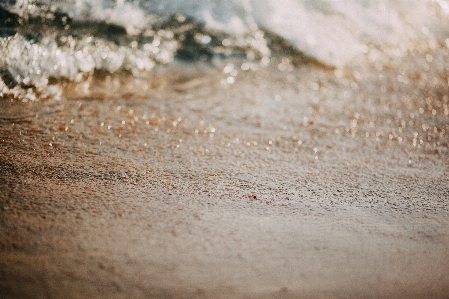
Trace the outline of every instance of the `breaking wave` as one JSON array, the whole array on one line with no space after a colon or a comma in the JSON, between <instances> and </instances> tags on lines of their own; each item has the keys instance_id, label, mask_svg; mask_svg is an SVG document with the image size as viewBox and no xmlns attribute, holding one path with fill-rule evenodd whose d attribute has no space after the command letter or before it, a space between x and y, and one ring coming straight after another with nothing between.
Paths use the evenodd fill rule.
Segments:
<instances>
[{"instance_id":1,"label":"breaking wave","mask_svg":"<svg viewBox=\"0 0 449 299\"><path fill-rule=\"evenodd\" d=\"M189 1L163 0L3 0L0 6L0 97L34 100L40 98L59 97L61 93L57 80L81 81L96 71L104 71L110 73L125 71L135 75L151 71L157 65L169 64L175 61L212 61L219 59L236 57L262 63L275 54L305 57L331 67L343 67L358 57L365 55L372 49L378 49L385 46L403 48L405 44L447 35L445 23L449 15L449 0L419 0L411 2L406 0L353 1L313 0L195 0Z\"/></svg>"}]
</instances>

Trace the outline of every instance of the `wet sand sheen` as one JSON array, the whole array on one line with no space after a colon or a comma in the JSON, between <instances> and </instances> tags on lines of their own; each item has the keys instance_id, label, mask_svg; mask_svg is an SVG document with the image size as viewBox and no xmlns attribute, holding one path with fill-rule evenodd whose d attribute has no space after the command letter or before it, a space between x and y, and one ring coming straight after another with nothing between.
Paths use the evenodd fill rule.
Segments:
<instances>
[{"instance_id":1,"label":"wet sand sheen","mask_svg":"<svg viewBox=\"0 0 449 299\"><path fill-rule=\"evenodd\" d=\"M238 70L231 85L227 79L232 71L224 73L217 68L173 65L170 69L156 71L150 81L123 76L91 81L88 97L79 87L66 90L67 99L58 102L22 103L2 101L0 119L0 293L2 298L96 297L115 298L445 298L449 292L449 194L448 147L449 115L447 49L440 49L391 61L378 68L371 66L335 71L306 66L284 71L269 67L255 72ZM236 70L239 62L231 62Z\"/></svg>"}]
</instances>

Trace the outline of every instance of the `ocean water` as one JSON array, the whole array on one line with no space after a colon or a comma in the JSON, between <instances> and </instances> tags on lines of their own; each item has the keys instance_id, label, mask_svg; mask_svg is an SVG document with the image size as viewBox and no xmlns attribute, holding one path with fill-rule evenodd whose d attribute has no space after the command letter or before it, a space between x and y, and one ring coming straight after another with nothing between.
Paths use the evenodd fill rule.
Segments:
<instances>
[{"instance_id":1,"label":"ocean water","mask_svg":"<svg viewBox=\"0 0 449 299\"><path fill-rule=\"evenodd\" d=\"M313 61L324 66L334 68L344 68L353 63L377 58L373 53L381 52L400 53L417 46L421 43L436 40L449 42L448 36L449 0L381 0L375 1L355 0L224 0L164 1L156 0L1 0L0 5L0 96L25 100L61 97L61 82L83 82L94 74L102 73L113 74L126 72L138 77L152 72L154 68L179 62L192 63L203 61L213 66L226 59L239 59L246 63L246 69L256 69L268 64L272 57L285 57L290 61Z\"/></svg>"}]
</instances>

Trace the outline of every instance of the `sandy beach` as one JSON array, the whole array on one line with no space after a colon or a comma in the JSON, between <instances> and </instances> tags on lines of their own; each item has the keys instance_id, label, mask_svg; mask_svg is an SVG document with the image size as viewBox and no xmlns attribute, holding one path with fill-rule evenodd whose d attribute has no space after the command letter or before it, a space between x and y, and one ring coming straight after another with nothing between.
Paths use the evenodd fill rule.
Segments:
<instances>
[{"instance_id":1,"label":"sandy beach","mask_svg":"<svg viewBox=\"0 0 449 299\"><path fill-rule=\"evenodd\" d=\"M335 70L312 65L292 66L289 61L273 58L270 65L253 71L238 61L223 61L223 67L213 67L206 64L177 64L156 69L150 77L115 76L102 75L85 84L67 84L63 99L23 103L12 99L1 99L0 105L0 298L434 298L449 298L449 133L448 48L443 46Z\"/></svg>"}]
</instances>

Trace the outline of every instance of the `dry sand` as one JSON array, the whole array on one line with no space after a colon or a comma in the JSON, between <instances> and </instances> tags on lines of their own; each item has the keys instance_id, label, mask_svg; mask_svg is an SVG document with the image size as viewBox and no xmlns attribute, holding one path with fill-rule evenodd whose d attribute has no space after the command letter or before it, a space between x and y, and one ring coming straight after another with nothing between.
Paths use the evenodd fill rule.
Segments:
<instances>
[{"instance_id":1,"label":"dry sand","mask_svg":"<svg viewBox=\"0 0 449 299\"><path fill-rule=\"evenodd\" d=\"M82 96L84 85L68 88L65 100L30 103L2 100L0 108L0 298L449 298L449 135L448 48L415 52L380 63L371 63L339 71L310 66L276 70L277 63L258 71L239 71L232 85L224 82L229 75L203 65L174 66L155 71L151 78L113 77L90 82L89 96Z\"/></svg>"}]
</instances>

